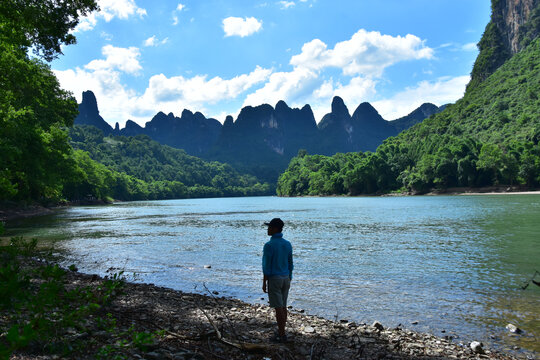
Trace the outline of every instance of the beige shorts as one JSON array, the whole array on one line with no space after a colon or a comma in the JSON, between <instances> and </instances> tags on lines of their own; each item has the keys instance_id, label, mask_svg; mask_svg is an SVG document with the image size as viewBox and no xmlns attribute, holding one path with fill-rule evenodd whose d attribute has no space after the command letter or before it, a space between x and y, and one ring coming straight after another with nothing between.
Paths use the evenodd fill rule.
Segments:
<instances>
[{"instance_id":1,"label":"beige shorts","mask_svg":"<svg viewBox=\"0 0 540 360\"><path fill-rule=\"evenodd\" d=\"M268 295L269 299L270 307L275 308L281 308L287 306L287 302L288 294L290 286L290 277L273 277L268 279Z\"/></svg>"}]
</instances>

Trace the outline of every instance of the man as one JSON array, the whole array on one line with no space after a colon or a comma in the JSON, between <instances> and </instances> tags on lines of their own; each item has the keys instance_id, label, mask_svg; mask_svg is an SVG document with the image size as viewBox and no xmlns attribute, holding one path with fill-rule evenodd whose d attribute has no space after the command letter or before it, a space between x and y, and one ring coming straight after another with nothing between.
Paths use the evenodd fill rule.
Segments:
<instances>
[{"instance_id":1,"label":"man","mask_svg":"<svg viewBox=\"0 0 540 360\"><path fill-rule=\"evenodd\" d=\"M287 299L291 281L293 268L292 248L291 243L283 238L282 231L284 224L282 220L278 218L274 218L268 223L264 223L269 227L267 232L271 239L264 245L262 258L263 280L262 288L264 293L268 293L270 307L275 308L276 317L278 328L278 333L271 340L275 342L286 342L287 338L285 331L285 327L287 319Z\"/></svg>"}]
</instances>

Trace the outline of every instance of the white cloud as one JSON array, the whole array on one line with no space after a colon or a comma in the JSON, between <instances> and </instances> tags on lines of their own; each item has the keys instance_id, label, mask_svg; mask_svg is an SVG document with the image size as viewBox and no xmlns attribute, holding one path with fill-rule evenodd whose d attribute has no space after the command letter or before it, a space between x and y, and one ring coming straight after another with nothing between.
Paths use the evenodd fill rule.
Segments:
<instances>
[{"instance_id":1,"label":"white cloud","mask_svg":"<svg viewBox=\"0 0 540 360\"><path fill-rule=\"evenodd\" d=\"M80 103L82 91L91 89L97 97L101 116L112 125L117 121L123 127L126 120L131 119L142 125L159 111L179 113L185 108L202 112L207 116L214 115L207 112L207 105L237 98L241 94L253 86L266 80L272 71L257 66L251 73L237 76L230 79L215 77L209 79L203 75L199 75L187 78L181 76L167 77L162 74L152 76L149 80L147 88L142 95L128 88L122 80L123 75L136 75L142 68L138 62L139 52L138 48L116 48L109 45L102 49L105 59L93 60L83 68L79 68L62 71L54 71L63 88L72 91Z\"/></svg>"},{"instance_id":2,"label":"white cloud","mask_svg":"<svg viewBox=\"0 0 540 360\"><path fill-rule=\"evenodd\" d=\"M430 102L439 106L457 101L463 96L466 86L470 80L470 75L450 78L446 77L438 79L434 82L426 81L419 82L416 87L406 89L390 98L373 102L373 105L385 119L392 120L407 115L423 103Z\"/></svg>"},{"instance_id":3,"label":"white cloud","mask_svg":"<svg viewBox=\"0 0 540 360\"><path fill-rule=\"evenodd\" d=\"M105 60L101 59L91 61L85 68L93 71L106 70L114 70L116 69L129 74L138 74L142 68L138 59L140 55L140 52L138 48L134 47L125 48L115 47L111 45L107 45L102 48L102 53L106 58Z\"/></svg>"},{"instance_id":4,"label":"white cloud","mask_svg":"<svg viewBox=\"0 0 540 360\"><path fill-rule=\"evenodd\" d=\"M287 9L296 5L294 1L279 1L278 3L281 7L283 9Z\"/></svg>"},{"instance_id":5,"label":"white cloud","mask_svg":"<svg viewBox=\"0 0 540 360\"><path fill-rule=\"evenodd\" d=\"M274 105L280 100L284 100L293 105L305 104L315 90L321 82L318 78L318 74L310 69L300 68L290 72L276 72L270 75L268 82L261 88L248 95L245 100L243 106L251 105L256 106L264 103L268 103Z\"/></svg>"},{"instance_id":6,"label":"white cloud","mask_svg":"<svg viewBox=\"0 0 540 360\"><path fill-rule=\"evenodd\" d=\"M208 80L206 75L197 75L191 78L186 78L182 76L177 76L169 78L162 74L152 76L149 81L149 86L142 97L150 102L164 102L179 101L193 105L202 106L205 104L213 104L225 99L233 99L256 84L265 81L272 71L257 66L255 70L248 74L240 75L228 80L223 79L220 77L214 77Z\"/></svg>"},{"instance_id":7,"label":"white cloud","mask_svg":"<svg viewBox=\"0 0 540 360\"><path fill-rule=\"evenodd\" d=\"M368 78L358 77L350 79L349 83L344 85L338 82L335 85L333 79L327 80L317 89L313 93L313 98L310 103L312 107L316 121L319 122L325 114L329 113L331 109L331 101L334 96L340 96L349 107L349 111L352 113L357 105L365 101L376 93L375 87L377 82Z\"/></svg>"},{"instance_id":8,"label":"white cloud","mask_svg":"<svg viewBox=\"0 0 540 360\"><path fill-rule=\"evenodd\" d=\"M143 16L147 15L147 11L144 9L137 6L134 0L98 0L97 2L100 8L100 12L94 12L83 18L75 30L75 32L79 32L91 30L95 27L99 18L103 18L106 22L110 22L113 18L126 19L132 16L136 15L142 18Z\"/></svg>"},{"instance_id":9,"label":"white cloud","mask_svg":"<svg viewBox=\"0 0 540 360\"><path fill-rule=\"evenodd\" d=\"M343 98L345 102L353 106L374 97L376 92L377 79L381 77L385 68L401 61L432 58L434 50L425 46L423 41L416 36L410 35L393 37L375 32L360 30L349 40L337 43L333 49L328 49L327 45L317 38L303 45L301 54L291 57L290 64L294 66L291 72L276 72L271 75L263 87L248 95L244 101L244 105L258 105L262 103L274 104L280 100L284 100L292 106L302 106L307 103L311 105L317 122L329 111L332 97L337 95ZM342 69L342 75L340 80L327 79L325 69L334 68Z\"/></svg>"},{"instance_id":10,"label":"white cloud","mask_svg":"<svg viewBox=\"0 0 540 360\"><path fill-rule=\"evenodd\" d=\"M172 14L173 21L172 25L175 26L179 24L179 18L177 14L177 12L179 12L185 10L186 10L186 6L184 4L180 3L179 3L175 9Z\"/></svg>"},{"instance_id":11,"label":"white cloud","mask_svg":"<svg viewBox=\"0 0 540 360\"><path fill-rule=\"evenodd\" d=\"M463 45L462 48L462 50L467 51L477 51L478 49L477 44L474 42L470 43L468 43Z\"/></svg>"},{"instance_id":12,"label":"white cloud","mask_svg":"<svg viewBox=\"0 0 540 360\"><path fill-rule=\"evenodd\" d=\"M111 41L113 39L113 35L110 34L104 31L103 30L100 34L100 37L108 41Z\"/></svg>"},{"instance_id":13,"label":"white cloud","mask_svg":"<svg viewBox=\"0 0 540 360\"><path fill-rule=\"evenodd\" d=\"M168 42L168 38L167 37L159 41L155 35L147 39L143 42L143 46L148 47L150 47L162 45L167 43Z\"/></svg>"},{"instance_id":14,"label":"white cloud","mask_svg":"<svg viewBox=\"0 0 540 360\"><path fill-rule=\"evenodd\" d=\"M239 18L241 17L228 17L223 20L223 27L226 37L232 36L236 36L245 37L254 34L262 29L262 22L253 17Z\"/></svg>"},{"instance_id":15,"label":"white cloud","mask_svg":"<svg viewBox=\"0 0 540 360\"><path fill-rule=\"evenodd\" d=\"M296 67L304 67L315 70L320 70L330 67L342 69L344 75L352 76L359 75L370 77L380 77L385 68L401 61L423 59L431 59L433 55L433 49L426 47L421 39L408 33L405 37L397 36L382 35L378 32L371 32L361 29L348 40L337 43L333 49L327 49L327 45L319 39L315 39L305 44L302 48L302 52L298 55L293 56L289 63Z\"/></svg>"}]
</instances>

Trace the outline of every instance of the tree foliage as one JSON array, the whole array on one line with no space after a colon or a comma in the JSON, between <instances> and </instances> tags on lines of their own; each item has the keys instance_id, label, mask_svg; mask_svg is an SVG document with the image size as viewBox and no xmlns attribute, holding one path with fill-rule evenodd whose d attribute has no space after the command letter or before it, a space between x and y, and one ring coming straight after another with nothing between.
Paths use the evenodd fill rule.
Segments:
<instances>
[{"instance_id":1,"label":"tree foliage","mask_svg":"<svg viewBox=\"0 0 540 360\"><path fill-rule=\"evenodd\" d=\"M50 0L3 0L0 4L0 154L0 201L5 200L25 201L34 200L56 200L61 197L63 179L71 174L75 167L65 128L72 125L77 109L77 104L71 94L60 88L58 81L47 65L37 58L32 59L27 55L30 48L47 60L54 58L60 52L60 45L75 43L75 37L69 33L76 25L80 16L97 9L95 0L60 1Z\"/></svg>"},{"instance_id":2,"label":"tree foliage","mask_svg":"<svg viewBox=\"0 0 540 360\"><path fill-rule=\"evenodd\" d=\"M76 43L76 38L70 31L74 29L78 23L80 17L88 14L98 8L95 0L1 0L0 5L0 41L4 44L10 44L21 50L25 51L32 46L35 53L49 62L61 53L61 45L68 45Z\"/></svg>"},{"instance_id":3,"label":"tree foliage","mask_svg":"<svg viewBox=\"0 0 540 360\"><path fill-rule=\"evenodd\" d=\"M337 154L331 157L301 154L292 160L287 170L278 180L277 191L279 195L288 196L302 195L359 194L383 193L396 190L405 190L420 193L433 189L443 189L451 187L480 187L496 185L521 185L533 188L540 187L540 61L540 39L536 39L525 49L510 59L483 82L467 90L465 96L455 104L449 106L442 112L427 119L395 137L387 139L374 153Z\"/></svg>"},{"instance_id":4,"label":"tree foliage","mask_svg":"<svg viewBox=\"0 0 540 360\"><path fill-rule=\"evenodd\" d=\"M92 126L82 126L78 125L70 129L71 143L76 150L74 156L80 172L66 184L65 195L71 199L83 199L90 196L101 199L110 198L125 200L160 199L202 197L267 195L273 192L273 188L268 184L260 184L254 176L240 174L229 165L216 162L207 162L193 156L187 155L184 151L160 144L143 135L132 137L105 137L100 130Z\"/></svg>"}]
</instances>

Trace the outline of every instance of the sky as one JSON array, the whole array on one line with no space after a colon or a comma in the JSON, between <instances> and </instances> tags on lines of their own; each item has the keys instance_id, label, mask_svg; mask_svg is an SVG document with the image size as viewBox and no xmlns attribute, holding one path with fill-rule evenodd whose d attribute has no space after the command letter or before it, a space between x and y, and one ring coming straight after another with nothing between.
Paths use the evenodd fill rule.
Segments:
<instances>
[{"instance_id":1,"label":"sky","mask_svg":"<svg viewBox=\"0 0 540 360\"><path fill-rule=\"evenodd\" d=\"M303 0L281 1L251 0L97 0L101 10L84 18L73 32L78 44L63 47L63 54L50 64L62 87L72 92L79 103L85 90L92 90L96 96L101 116L112 126L117 122L123 127L128 118L143 126L159 111L179 116L184 108L224 122L226 115L237 117L242 107L267 103L273 106L282 99L291 107L311 106L317 122L330 111L332 98L339 95L352 113L361 102L370 102L387 121L406 115L425 102L441 105L454 102L462 97L478 52L476 46L490 18L490 0Z\"/></svg>"}]
</instances>

